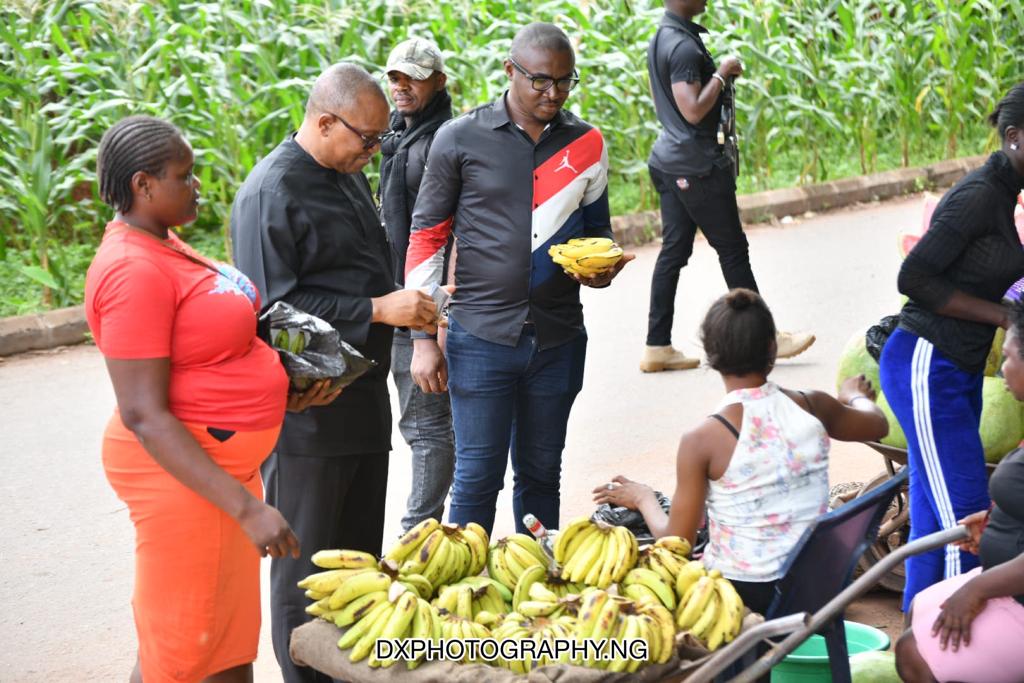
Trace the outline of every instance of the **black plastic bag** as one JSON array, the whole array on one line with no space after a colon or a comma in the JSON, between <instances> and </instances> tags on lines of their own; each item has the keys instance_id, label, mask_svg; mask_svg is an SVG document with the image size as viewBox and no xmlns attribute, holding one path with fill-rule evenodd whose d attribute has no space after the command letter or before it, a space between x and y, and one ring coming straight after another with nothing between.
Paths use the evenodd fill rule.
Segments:
<instances>
[{"instance_id":1,"label":"black plastic bag","mask_svg":"<svg viewBox=\"0 0 1024 683\"><path fill-rule=\"evenodd\" d=\"M891 333L898 327L900 317L898 314L886 316L880 320L877 324L870 327L867 331L865 336L866 348L869 354L878 362L880 359L883 347Z\"/></svg>"},{"instance_id":2,"label":"black plastic bag","mask_svg":"<svg viewBox=\"0 0 1024 683\"><path fill-rule=\"evenodd\" d=\"M305 391L317 380L332 379L332 389L346 387L376 365L375 361L366 358L361 353L341 339L337 330L320 318L303 312L284 302L279 301L274 304L259 318L258 331L260 337L278 351L283 365L295 391Z\"/></svg>"},{"instance_id":3,"label":"black plastic bag","mask_svg":"<svg viewBox=\"0 0 1024 683\"><path fill-rule=\"evenodd\" d=\"M653 543L655 540L642 515L639 511L623 507L615 506L606 503L599 506L591 516L592 520L599 521L618 526L624 526L632 532L640 545ZM708 540L707 523L698 530L691 555L698 558ZM659 491L654 491L655 495L663 511L668 515L671 507L671 500Z\"/></svg>"}]
</instances>

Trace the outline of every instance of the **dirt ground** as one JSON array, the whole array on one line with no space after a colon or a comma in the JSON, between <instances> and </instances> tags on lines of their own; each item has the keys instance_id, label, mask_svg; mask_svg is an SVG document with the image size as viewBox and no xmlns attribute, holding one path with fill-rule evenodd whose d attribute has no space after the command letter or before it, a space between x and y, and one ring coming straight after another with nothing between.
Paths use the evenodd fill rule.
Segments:
<instances>
[{"instance_id":1,"label":"dirt ground","mask_svg":"<svg viewBox=\"0 0 1024 683\"><path fill-rule=\"evenodd\" d=\"M106 483L99 459L100 436L115 402L97 349L81 347L0 359L0 465L6 475L0 485L3 521L0 551L0 637L0 681L124 681L136 654L129 602L132 582L132 529L125 509ZM609 289L583 292L590 338L585 385L573 411L563 464L562 519L592 511L590 489L621 472L671 492L676 443L683 430L711 411L723 392L717 375L709 370L643 375L636 370L644 340L650 277L658 247L636 248L638 257ZM784 386L833 390L837 357L850 335L898 309L896 234L920 224L921 197L795 220L784 228L764 227L749 231L754 271L782 329L815 331L819 341L801 357L780 363L772 378ZM725 288L714 252L701 241L680 280L674 342L694 353L699 317ZM865 481L883 468L881 457L863 445L835 443L829 471L833 482ZM385 536L396 537L410 484L408 450L395 430ZM895 638L902 618L893 594L875 593L853 605L846 618L878 626ZM280 681L269 638L269 617L264 603L262 638L255 680ZM498 504L497 537L512 531L510 471Z\"/></svg>"}]
</instances>

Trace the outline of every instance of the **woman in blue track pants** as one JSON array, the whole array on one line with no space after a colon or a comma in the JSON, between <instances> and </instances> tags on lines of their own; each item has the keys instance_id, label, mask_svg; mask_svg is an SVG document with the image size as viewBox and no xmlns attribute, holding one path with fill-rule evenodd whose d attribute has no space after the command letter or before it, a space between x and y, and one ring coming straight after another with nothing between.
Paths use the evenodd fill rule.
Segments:
<instances>
[{"instance_id":1,"label":"woman in blue track pants","mask_svg":"<svg viewBox=\"0 0 1024 683\"><path fill-rule=\"evenodd\" d=\"M1014 204L1024 185L1024 82L1012 88L990 117L1004 144L981 168L969 174L947 193L935 210L929 229L904 261L898 277L898 289L910 299L901 311L899 326L886 342L881 358L881 386L907 438L909 452L911 540L955 525L958 519L989 506L983 448L978 431L980 424L983 371L997 326L1008 327L1008 316L1001 299L1009 286L1024 275L1024 252L1013 221ZM904 611L920 589L977 567L977 557L950 546L907 559Z\"/></svg>"}]
</instances>

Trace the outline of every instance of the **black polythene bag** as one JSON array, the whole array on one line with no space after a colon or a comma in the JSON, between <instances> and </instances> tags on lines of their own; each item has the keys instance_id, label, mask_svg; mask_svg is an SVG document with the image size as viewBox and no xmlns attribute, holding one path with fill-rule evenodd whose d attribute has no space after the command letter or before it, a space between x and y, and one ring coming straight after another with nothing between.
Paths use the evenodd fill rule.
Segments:
<instances>
[{"instance_id":1,"label":"black polythene bag","mask_svg":"<svg viewBox=\"0 0 1024 683\"><path fill-rule=\"evenodd\" d=\"M377 364L374 360L366 358L357 350L342 340L337 330L320 318L304 312L282 301L274 303L259 319L258 328L259 336L278 351L283 365L291 381L292 389L303 392L318 380L332 379L332 388L346 387ZM288 344L298 340L300 334L302 339L298 344Z\"/></svg>"},{"instance_id":2,"label":"black polythene bag","mask_svg":"<svg viewBox=\"0 0 1024 683\"><path fill-rule=\"evenodd\" d=\"M640 545L653 543L655 540L642 515L639 511L623 507L615 506L606 503L599 506L591 516L592 521L599 521L618 526L624 526L632 532ZM696 542L691 553L698 557L707 542L707 524L697 531ZM669 514L671 506L671 500L659 491L654 491L658 501L664 513Z\"/></svg>"},{"instance_id":3,"label":"black polythene bag","mask_svg":"<svg viewBox=\"0 0 1024 683\"><path fill-rule=\"evenodd\" d=\"M880 359L883 347L891 333L898 327L900 317L898 314L883 317L877 324L870 327L865 334L866 349L877 363Z\"/></svg>"}]
</instances>

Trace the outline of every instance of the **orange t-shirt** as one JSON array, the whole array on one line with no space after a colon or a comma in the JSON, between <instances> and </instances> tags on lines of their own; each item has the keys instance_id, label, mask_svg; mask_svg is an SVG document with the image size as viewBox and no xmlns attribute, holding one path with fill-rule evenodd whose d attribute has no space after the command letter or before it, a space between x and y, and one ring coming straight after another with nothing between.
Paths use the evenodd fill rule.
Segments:
<instances>
[{"instance_id":1,"label":"orange t-shirt","mask_svg":"<svg viewBox=\"0 0 1024 683\"><path fill-rule=\"evenodd\" d=\"M169 408L179 420L230 430L243 431L267 429L282 423L287 399L288 379L276 352L256 336L259 295L251 281L236 268L201 257L174 235L162 241L114 221L107 225L107 231L86 275L85 304L88 325L103 356L114 359L170 358ZM183 251L219 270L219 274L179 252Z\"/></svg>"}]
</instances>

